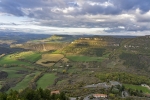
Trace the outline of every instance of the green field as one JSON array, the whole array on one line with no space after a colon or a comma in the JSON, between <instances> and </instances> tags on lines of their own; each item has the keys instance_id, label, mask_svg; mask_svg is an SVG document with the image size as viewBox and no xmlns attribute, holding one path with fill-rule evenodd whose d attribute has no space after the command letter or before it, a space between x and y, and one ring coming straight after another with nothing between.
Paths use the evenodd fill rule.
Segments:
<instances>
[{"instance_id":1,"label":"green field","mask_svg":"<svg viewBox=\"0 0 150 100\"><path fill-rule=\"evenodd\" d=\"M22 58L32 62L35 62L41 58L41 53L38 53L38 52L32 52L33 51L25 52L25 53L24 52L20 53L22 56ZM23 54L22 54L23 53Z\"/></svg>"},{"instance_id":2,"label":"green field","mask_svg":"<svg viewBox=\"0 0 150 100\"><path fill-rule=\"evenodd\" d=\"M8 78L17 78L22 76L24 74L17 74L18 71L23 70L28 70L26 68L18 67L11 67L9 68L1 68L1 70L7 72L8 74Z\"/></svg>"},{"instance_id":3,"label":"green field","mask_svg":"<svg viewBox=\"0 0 150 100\"><path fill-rule=\"evenodd\" d=\"M68 80L60 80L62 81L58 81L57 84L58 85L68 82Z\"/></svg>"},{"instance_id":4,"label":"green field","mask_svg":"<svg viewBox=\"0 0 150 100\"><path fill-rule=\"evenodd\" d=\"M141 90L145 93L150 93L150 89L147 88L139 85L135 85L127 84L123 84L127 90L128 89L131 88L132 89L141 91L139 90Z\"/></svg>"},{"instance_id":5,"label":"green field","mask_svg":"<svg viewBox=\"0 0 150 100\"><path fill-rule=\"evenodd\" d=\"M105 59L107 58L103 57L95 57L85 56L76 55L72 56L67 56L68 59L74 61L96 61L100 62L104 60Z\"/></svg>"},{"instance_id":6,"label":"green field","mask_svg":"<svg viewBox=\"0 0 150 100\"><path fill-rule=\"evenodd\" d=\"M3 65L16 65L14 64L20 65L24 65L29 66L30 64L31 63L24 62L17 59L24 59L29 61L34 62L41 58L41 54L39 53L34 52L30 51L27 52L23 52L11 54L5 56L0 59L0 64Z\"/></svg>"},{"instance_id":7,"label":"green field","mask_svg":"<svg viewBox=\"0 0 150 100\"><path fill-rule=\"evenodd\" d=\"M40 87L44 89L48 87L48 86L53 84L55 79L56 78L55 73L47 73L43 75L37 82L37 88L41 88Z\"/></svg>"},{"instance_id":8,"label":"green field","mask_svg":"<svg viewBox=\"0 0 150 100\"><path fill-rule=\"evenodd\" d=\"M3 65L10 65L14 64L21 65L30 65L28 63L20 61L13 57L10 57L13 55L7 55L3 57L0 59L0 64Z\"/></svg>"},{"instance_id":9,"label":"green field","mask_svg":"<svg viewBox=\"0 0 150 100\"><path fill-rule=\"evenodd\" d=\"M77 68L73 67L71 68L66 72L71 73L81 72L82 70L82 68Z\"/></svg>"},{"instance_id":10,"label":"green field","mask_svg":"<svg viewBox=\"0 0 150 100\"><path fill-rule=\"evenodd\" d=\"M0 81L0 90L2 87L2 82L4 81Z\"/></svg>"},{"instance_id":11,"label":"green field","mask_svg":"<svg viewBox=\"0 0 150 100\"><path fill-rule=\"evenodd\" d=\"M26 75L26 77L14 87L10 88L13 90L21 90L26 88L27 86L28 88L29 83L34 77L35 76L40 72L35 72L37 73L32 73L28 75Z\"/></svg>"}]
</instances>

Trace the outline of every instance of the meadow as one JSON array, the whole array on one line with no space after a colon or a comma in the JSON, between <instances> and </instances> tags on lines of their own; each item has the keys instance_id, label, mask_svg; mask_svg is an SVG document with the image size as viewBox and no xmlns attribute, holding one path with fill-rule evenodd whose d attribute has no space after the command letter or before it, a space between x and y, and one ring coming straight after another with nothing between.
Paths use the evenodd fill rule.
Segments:
<instances>
[{"instance_id":1,"label":"meadow","mask_svg":"<svg viewBox=\"0 0 150 100\"><path fill-rule=\"evenodd\" d=\"M0 68L0 70L4 71L8 73L8 77L6 78L17 78L23 76L25 74L19 74L16 72L22 71L20 70L27 71L27 69L22 67L11 67L9 68Z\"/></svg>"},{"instance_id":2,"label":"meadow","mask_svg":"<svg viewBox=\"0 0 150 100\"><path fill-rule=\"evenodd\" d=\"M39 74L39 72L34 72L36 73L32 73L25 76L25 78L14 87L10 88L13 90L22 90L26 88L27 86L28 88L29 83L34 77L35 76ZM10 89L9 90L10 92Z\"/></svg>"},{"instance_id":3,"label":"meadow","mask_svg":"<svg viewBox=\"0 0 150 100\"><path fill-rule=\"evenodd\" d=\"M0 88L1 90L2 86L3 81L0 81Z\"/></svg>"},{"instance_id":4,"label":"meadow","mask_svg":"<svg viewBox=\"0 0 150 100\"><path fill-rule=\"evenodd\" d=\"M0 64L3 65L16 65L14 64L20 65L24 65L28 66L31 64L23 61L20 61L20 59L22 59L32 62L34 62L41 58L41 54L37 52L29 51L25 52L21 52L7 55L1 58L0 59Z\"/></svg>"},{"instance_id":5,"label":"meadow","mask_svg":"<svg viewBox=\"0 0 150 100\"><path fill-rule=\"evenodd\" d=\"M0 59L0 70L6 72L7 72L8 76L7 75L7 79L4 80L4 82L8 79L12 79L17 80L24 77L24 78L21 82L17 83L18 84L14 87L10 89L12 89L16 90L23 89L27 87L29 82L30 82L30 80L34 78L34 75L30 74L29 73L38 66L33 65L35 64L32 64L41 58L41 53L32 51L26 51L24 52L17 52L12 54L8 54L4 56L3 55ZM34 71L36 75L36 73L38 71ZM0 85L1 88L3 86L1 85Z\"/></svg>"},{"instance_id":6,"label":"meadow","mask_svg":"<svg viewBox=\"0 0 150 100\"><path fill-rule=\"evenodd\" d=\"M142 90L143 93L150 93L150 89L147 88L139 85L126 84L122 84L124 85L126 89L130 89L128 88L135 90L140 90L138 91Z\"/></svg>"},{"instance_id":7,"label":"meadow","mask_svg":"<svg viewBox=\"0 0 150 100\"><path fill-rule=\"evenodd\" d=\"M30 51L28 52L24 52L20 53L22 56L22 58L32 62L35 62L41 58L41 53L37 52ZM23 53L23 54L22 55L22 53Z\"/></svg>"},{"instance_id":8,"label":"meadow","mask_svg":"<svg viewBox=\"0 0 150 100\"><path fill-rule=\"evenodd\" d=\"M82 68L81 68L71 67L73 68L68 68L70 69L66 72L71 73L75 73L83 71L82 70Z\"/></svg>"},{"instance_id":9,"label":"meadow","mask_svg":"<svg viewBox=\"0 0 150 100\"><path fill-rule=\"evenodd\" d=\"M13 57L12 58L13 54L10 55L7 55L1 58L0 60L0 64L5 66L6 65L16 65L14 64L21 65L28 65L30 64L17 60L17 58Z\"/></svg>"},{"instance_id":10,"label":"meadow","mask_svg":"<svg viewBox=\"0 0 150 100\"><path fill-rule=\"evenodd\" d=\"M107 58L105 57L94 57L88 56L74 55L70 55L72 56L67 56L65 57L72 61L81 61L79 62L86 61L96 61L101 62L105 59Z\"/></svg>"},{"instance_id":11,"label":"meadow","mask_svg":"<svg viewBox=\"0 0 150 100\"><path fill-rule=\"evenodd\" d=\"M40 87L44 89L53 84L55 79L56 79L55 73L47 73L43 75L37 82L37 88L41 88Z\"/></svg>"}]
</instances>

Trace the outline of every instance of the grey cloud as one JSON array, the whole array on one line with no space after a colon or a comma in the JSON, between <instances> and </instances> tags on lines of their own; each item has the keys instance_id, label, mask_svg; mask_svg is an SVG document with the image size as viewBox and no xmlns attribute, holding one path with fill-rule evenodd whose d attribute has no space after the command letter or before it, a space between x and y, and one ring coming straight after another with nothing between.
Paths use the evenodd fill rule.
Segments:
<instances>
[{"instance_id":1,"label":"grey cloud","mask_svg":"<svg viewBox=\"0 0 150 100\"><path fill-rule=\"evenodd\" d=\"M110 0L113 4L119 8L120 8L125 11L139 8L140 9L144 12L145 12L149 11L150 7L149 4L150 6L150 1L148 0Z\"/></svg>"},{"instance_id":2,"label":"grey cloud","mask_svg":"<svg viewBox=\"0 0 150 100\"><path fill-rule=\"evenodd\" d=\"M70 13L71 14L78 15L83 14L83 15L88 13L89 14L107 14L105 15L111 14L115 15L116 14L122 13L122 12L139 8L140 9L144 12L147 12L150 8L150 1L146 0L109 0L107 1L115 6L110 6L94 5L90 5L88 2L88 1L100 3L104 3L108 0L87 0L89 1L82 0L77 2L78 1L74 1L70 2L70 0L15 0L17 1L9 0L1 0L0 5L0 6L2 9L1 11L5 12L18 16L25 16L34 17L34 14L37 12L32 12L32 9L39 7L40 8L46 8L50 10L53 7L59 7L61 9L66 8L70 6L77 7L79 7L78 2L80 2L82 1L82 5L80 6L82 11L76 10L75 11ZM23 12L21 8L30 8L31 10L31 11L28 16ZM45 11L43 10L43 12L47 12ZM37 14L39 14L38 11ZM45 13L43 16L44 17ZM48 11L47 13L49 13Z\"/></svg>"},{"instance_id":3,"label":"grey cloud","mask_svg":"<svg viewBox=\"0 0 150 100\"><path fill-rule=\"evenodd\" d=\"M0 23L0 26L5 25L10 25L13 26L11 25L16 26L21 24L11 23Z\"/></svg>"},{"instance_id":4,"label":"grey cloud","mask_svg":"<svg viewBox=\"0 0 150 100\"><path fill-rule=\"evenodd\" d=\"M150 25L149 23L143 24L143 22L150 22L149 16L143 15L146 13L150 10L150 0L71 0L71 3L70 0L14 0L1 0L0 5L0 12L11 14L17 16L26 16L30 18L33 18L35 22L39 23L35 25L39 25L55 27L73 27L96 28L100 27L101 28L107 28L109 29L104 31L108 32L131 31L139 31L150 30ZM131 15L135 16L135 21L132 21L128 18L114 18L112 17L117 17L117 15L124 14L131 14L130 11L134 13ZM66 8L67 9L68 7L72 7L75 9L68 12L69 13L64 13L60 11L56 12L52 11L52 9L57 8L61 9L61 10ZM89 4L88 1L92 2L96 2L101 4L106 2L106 1L112 4L114 6L93 5ZM105 20L103 21L96 21L96 19L88 17L85 17L85 15L90 16L90 15L94 16L99 15L99 19ZM135 12L136 9L140 9L141 11L140 15L137 15ZM103 15L107 16L107 18L102 18L102 14ZM126 27L124 29L117 27L120 26ZM67 16L72 16L70 17L65 17ZM42 9L37 9L37 8L41 8Z\"/></svg>"},{"instance_id":5,"label":"grey cloud","mask_svg":"<svg viewBox=\"0 0 150 100\"><path fill-rule=\"evenodd\" d=\"M94 6L87 4L85 5L84 5L82 9L83 9L81 13L84 14L88 13L89 14L117 14L121 12L121 10L116 8L117 7L109 7L111 6L105 7L97 5Z\"/></svg>"},{"instance_id":6,"label":"grey cloud","mask_svg":"<svg viewBox=\"0 0 150 100\"><path fill-rule=\"evenodd\" d=\"M14 2L10 2L7 0L5 2L5 4L2 0L0 3L0 7L2 12L5 12L9 14L12 14L16 16L24 16L24 14L21 10L21 9L20 5Z\"/></svg>"},{"instance_id":7,"label":"grey cloud","mask_svg":"<svg viewBox=\"0 0 150 100\"><path fill-rule=\"evenodd\" d=\"M136 18L138 22L150 22L150 15L136 15Z\"/></svg>"}]
</instances>

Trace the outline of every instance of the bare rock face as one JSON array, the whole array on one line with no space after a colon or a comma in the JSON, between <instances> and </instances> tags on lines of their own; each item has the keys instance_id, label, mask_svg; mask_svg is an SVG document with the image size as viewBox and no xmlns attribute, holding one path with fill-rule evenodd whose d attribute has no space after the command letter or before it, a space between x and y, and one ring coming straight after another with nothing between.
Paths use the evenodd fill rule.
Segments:
<instances>
[{"instance_id":1,"label":"bare rock face","mask_svg":"<svg viewBox=\"0 0 150 100\"><path fill-rule=\"evenodd\" d=\"M0 72L0 79L4 79L7 78L8 74L7 72L1 71Z\"/></svg>"}]
</instances>

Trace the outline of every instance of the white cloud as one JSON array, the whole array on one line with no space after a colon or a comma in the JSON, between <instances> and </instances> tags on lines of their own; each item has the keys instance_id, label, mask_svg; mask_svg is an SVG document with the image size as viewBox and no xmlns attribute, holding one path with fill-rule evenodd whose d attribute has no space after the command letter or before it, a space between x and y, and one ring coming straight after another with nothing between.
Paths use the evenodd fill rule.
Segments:
<instances>
[{"instance_id":1,"label":"white cloud","mask_svg":"<svg viewBox=\"0 0 150 100\"><path fill-rule=\"evenodd\" d=\"M95 2L89 1L87 2L89 5L96 6L94 5L106 7L111 6L115 6L113 4L109 2L105 2L101 3L102 2Z\"/></svg>"},{"instance_id":2,"label":"white cloud","mask_svg":"<svg viewBox=\"0 0 150 100\"><path fill-rule=\"evenodd\" d=\"M70 32L77 33L90 33L90 32L94 34L108 34L106 33L115 34L113 33L119 34L120 31L122 35L123 34L133 34L129 32L138 32L140 35L140 32L144 32L148 33L149 30L150 32L150 1L132 0L98 0L46 0L18 0L18 2L15 2L11 0L1 0L0 5L0 23L9 23L2 26L4 28L8 28L10 31L12 27L19 31L23 30L24 27L26 31L32 31L33 33L32 29L41 32L41 31L46 32L49 30L53 31L51 32L56 32L47 27L56 27L58 28L57 32L63 32L72 33ZM10 23L14 23L19 24L17 27ZM83 29L78 29L81 28ZM98 28L99 30L96 29Z\"/></svg>"},{"instance_id":3,"label":"white cloud","mask_svg":"<svg viewBox=\"0 0 150 100\"><path fill-rule=\"evenodd\" d=\"M64 9L61 8L55 7L51 9L52 12L57 13L66 13L66 14L73 11L74 10L76 9L74 7L62 8Z\"/></svg>"}]
</instances>

